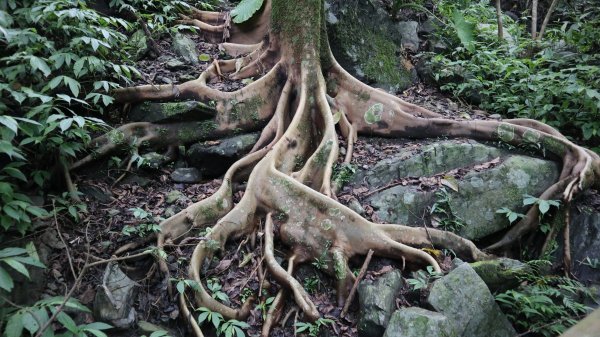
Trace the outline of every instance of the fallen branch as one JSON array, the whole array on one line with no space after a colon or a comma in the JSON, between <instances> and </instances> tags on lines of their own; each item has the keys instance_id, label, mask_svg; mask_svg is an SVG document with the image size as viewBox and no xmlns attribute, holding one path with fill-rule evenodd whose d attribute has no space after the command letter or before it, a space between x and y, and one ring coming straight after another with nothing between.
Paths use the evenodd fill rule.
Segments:
<instances>
[{"instance_id":1,"label":"fallen branch","mask_svg":"<svg viewBox=\"0 0 600 337\"><path fill-rule=\"evenodd\" d=\"M342 319L346 315L350 305L355 295L358 285L360 281L364 276L374 252L372 249L370 249L360 270L358 276L357 276L349 294L340 316Z\"/></svg>"}]
</instances>

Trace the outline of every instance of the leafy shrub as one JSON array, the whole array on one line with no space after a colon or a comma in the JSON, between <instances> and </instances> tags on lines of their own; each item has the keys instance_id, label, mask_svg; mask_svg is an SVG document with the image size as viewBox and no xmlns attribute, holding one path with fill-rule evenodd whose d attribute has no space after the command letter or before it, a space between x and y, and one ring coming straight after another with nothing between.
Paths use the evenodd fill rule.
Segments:
<instances>
[{"instance_id":1,"label":"leafy shrub","mask_svg":"<svg viewBox=\"0 0 600 337\"><path fill-rule=\"evenodd\" d=\"M509 290L496 296L496 300L512 323L517 327L527 332L531 332L547 337L560 335L569 327L573 325L591 309L581 303L579 299L582 293L587 292L581 283L565 277L551 276L540 276L536 274L528 274L523 280L523 285L515 290Z\"/></svg>"},{"instance_id":2,"label":"leafy shrub","mask_svg":"<svg viewBox=\"0 0 600 337\"><path fill-rule=\"evenodd\" d=\"M563 21L559 28L549 28L544 41L533 42L522 24L516 23L508 17L504 16L505 28L512 36L508 40L498 41L495 11L486 1L468 3L462 7L442 0L439 10L448 22L456 22L456 14L458 10L475 30L473 48L466 48L462 36L463 45L459 44L458 37L463 29L444 29L441 33L446 42L457 47L445 54L432 57L436 78L442 85L443 90L480 102L481 108L510 117L533 118L559 128L568 135L590 141L600 140L600 121L599 117L600 103L600 74L599 57L597 53L600 34L596 28L599 22L595 7L590 6L586 13L576 16L573 21Z\"/></svg>"},{"instance_id":3,"label":"leafy shrub","mask_svg":"<svg viewBox=\"0 0 600 337\"><path fill-rule=\"evenodd\" d=\"M23 233L31 227L31 217L42 217L47 215L46 211L32 205L26 190L48 188L52 162L65 169L90 140L90 132L106 126L99 118L113 101L108 91L119 86L118 82L128 82L137 72L134 67L121 63L129 56L121 51L128 38L121 32L130 29L130 24L121 19L103 16L87 7L83 1L55 0L21 0L18 7L14 0L0 3L0 43L3 47L0 53L0 162L11 161L0 173L0 195L4 205L0 214L0 224L3 229Z\"/></svg>"}]
</instances>

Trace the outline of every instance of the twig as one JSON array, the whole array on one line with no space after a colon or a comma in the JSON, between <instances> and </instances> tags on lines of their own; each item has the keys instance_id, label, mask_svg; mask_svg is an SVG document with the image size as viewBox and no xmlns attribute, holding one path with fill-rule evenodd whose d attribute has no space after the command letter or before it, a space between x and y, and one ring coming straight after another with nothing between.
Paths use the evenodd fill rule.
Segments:
<instances>
[{"instance_id":1,"label":"twig","mask_svg":"<svg viewBox=\"0 0 600 337\"><path fill-rule=\"evenodd\" d=\"M68 246L61 233L58 223L56 212L55 204L55 200L53 199L52 201L53 213L55 225L57 231L57 235L58 235L65 248L69 265L74 278L75 279L77 279L77 275L74 267L72 257L69 250Z\"/></svg>"},{"instance_id":2,"label":"twig","mask_svg":"<svg viewBox=\"0 0 600 337\"><path fill-rule=\"evenodd\" d=\"M347 298L340 316L342 318L345 316L354 297L359 283L360 281L363 277L369 264L371 259L374 252L372 249L370 249L360 270L358 276L357 276L349 294Z\"/></svg>"},{"instance_id":3,"label":"twig","mask_svg":"<svg viewBox=\"0 0 600 337\"><path fill-rule=\"evenodd\" d=\"M565 223L563 235L564 237L564 247L563 262L566 276L568 277L571 273L571 262L570 235L570 223L569 225L570 219L570 206L568 203L564 206L566 207L565 216Z\"/></svg>"}]
</instances>

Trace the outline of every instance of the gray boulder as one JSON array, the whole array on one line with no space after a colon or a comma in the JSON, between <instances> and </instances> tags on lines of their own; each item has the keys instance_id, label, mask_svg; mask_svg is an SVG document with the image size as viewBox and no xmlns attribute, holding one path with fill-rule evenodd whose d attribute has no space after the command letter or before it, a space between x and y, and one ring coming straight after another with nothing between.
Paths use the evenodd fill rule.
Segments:
<instances>
[{"instance_id":1,"label":"gray boulder","mask_svg":"<svg viewBox=\"0 0 600 337\"><path fill-rule=\"evenodd\" d=\"M178 32L173 38L172 47L173 51L187 62L193 64L198 64L199 62L198 56L199 55L197 51L195 42L188 37Z\"/></svg>"},{"instance_id":2,"label":"gray boulder","mask_svg":"<svg viewBox=\"0 0 600 337\"><path fill-rule=\"evenodd\" d=\"M416 73L412 74L412 68L407 60L400 56L402 49L402 37L400 33L398 24L392 20L382 6L378 6L369 1L357 0L328 0L325 5L328 34L332 51L339 63L355 77L381 88L392 91L403 90L410 86L416 78Z\"/></svg>"},{"instance_id":3,"label":"gray boulder","mask_svg":"<svg viewBox=\"0 0 600 337\"><path fill-rule=\"evenodd\" d=\"M403 48L412 52L417 52L419 48L419 38L417 34L418 28L418 23L414 21L404 21L398 23L398 31L401 36L401 44Z\"/></svg>"},{"instance_id":4,"label":"gray boulder","mask_svg":"<svg viewBox=\"0 0 600 337\"><path fill-rule=\"evenodd\" d=\"M200 182L202 176L198 169L194 168L179 168L174 170L171 174L171 178L174 182L179 183L187 183L191 184Z\"/></svg>"},{"instance_id":5,"label":"gray boulder","mask_svg":"<svg viewBox=\"0 0 600 337\"><path fill-rule=\"evenodd\" d=\"M191 146L187 152L187 159L191 166L198 168L203 175L212 177L221 175L238 159L250 151L259 138L260 133L251 133L223 139L216 141L211 141L198 143Z\"/></svg>"},{"instance_id":6,"label":"gray boulder","mask_svg":"<svg viewBox=\"0 0 600 337\"><path fill-rule=\"evenodd\" d=\"M405 337L454 337L458 336L453 325L445 315L416 307L411 307L407 308L402 308L393 313L383 337L396 337L400 336Z\"/></svg>"},{"instance_id":7,"label":"gray boulder","mask_svg":"<svg viewBox=\"0 0 600 337\"><path fill-rule=\"evenodd\" d=\"M530 266L520 261L507 258L497 258L499 259L488 260L471 263L471 266L492 292L502 292L517 287L520 282L520 278L532 272L532 270Z\"/></svg>"},{"instance_id":8,"label":"gray boulder","mask_svg":"<svg viewBox=\"0 0 600 337\"><path fill-rule=\"evenodd\" d=\"M387 273L374 281L362 281L359 285L358 290L360 307L359 308L358 332L360 337L378 337L383 334L391 316L395 308L395 300L402 286L402 279L400 271L395 270Z\"/></svg>"},{"instance_id":9,"label":"gray boulder","mask_svg":"<svg viewBox=\"0 0 600 337\"><path fill-rule=\"evenodd\" d=\"M145 121L143 122L160 123L190 121L196 121L211 118L216 115L216 109L213 107L204 103L196 101L183 101L181 102L170 102L166 103L146 102L135 106L128 115L129 119L134 122Z\"/></svg>"},{"instance_id":10,"label":"gray boulder","mask_svg":"<svg viewBox=\"0 0 600 337\"><path fill-rule=\"evenodd\" d=\"M584 206L573 207L571 211L570 236L572 267L572 272L576 278L585 284L591 284L600 285L600 270L597 266L593 267L594 263L600 261L600 213ZM554 260L561 264L563 259L563 238L560 237L556 240L560 243L560 247L556 251L557 258Z\"/></svg>"},{"instance_id":11,"label":"gray boulder","mask_svg":"<svg viewBox=\"0 0 600 337\"><path fill-rule=\"evenodd\" d=\"M410 176L417 177L439 174L458 168L468 167L500 157L501 161L495 167L470 171L457 181L458 193L447 188L448 205L454 217L460 220L464 225L457 233L473 241L507 228L510 224L504 214L495 213L498 209L505 207L522 214L527 209L523 205L523 194L538 196L558 179L558 167L556 163L546 160L518 155L511 155L502 150L476 142L462 143L447 141L432 144L424 147L417 153L403 151L392 158L383 160L371 169L357 173L354 184L365 181L371 190L386 185L396 180ZM365 201L372 206L376 215L380 220L391 223L400 223L415 226L422 226L424 222L428 221L429 209L439 199L434 190L425 191L414 186L406 186L398 185L381 191L370 196Z\"/></svg>"},{"instance_id":12,"label":"gray boulder","mask_svg":"<svg viewBox=\"0 0 600 337\"><path fill-rule=\"evenodd\" d=\"M486 285L469 264L463 263L433 284L428 299L429 304L437 311L446 316L455 328L456 336L475 337L510 337L515 336L516 332L506 317L500 309Z\"/></svg>"},{"instance_id":13,"label":"gray boulder","mask_svg":"<svg viewBox=\"0 0 600 337\"><path fill-rule=\"evenodd\" d=\"M96 320L108 323L118 328L131 328L135 324L136 312L133 306L137 292L136 283L124 274L116 263L111 263L106 267L102 283L98 288L94 302L93 311Z\"/></svg>"}]
</instances>

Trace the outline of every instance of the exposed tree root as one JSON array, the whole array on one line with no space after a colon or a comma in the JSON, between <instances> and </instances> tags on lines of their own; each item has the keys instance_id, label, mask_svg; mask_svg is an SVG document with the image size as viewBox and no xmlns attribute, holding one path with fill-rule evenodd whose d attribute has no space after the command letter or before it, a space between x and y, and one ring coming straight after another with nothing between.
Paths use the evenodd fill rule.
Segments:
<instances>
[{"instance_id":1,"label":"exposed tree root","mask_svg":"<svg viewBox=\"0 0 600 337\"><path fill-rule=\"evenodd\" d=\"M414 138L437 137L463 137L503 142L516 146L533 142L563 161L560 180L542 194L541 199L559 198L568 203L578 192L597 182L600 166L598 156L572 143L555 130L539 122L527 120L487 121L460 121L445 119L440 115L363 84L344 71L333 58L323 33L323 10L321 1L300 1L269 0L249 31L230 24L228 14L195 11L181 19L186 23L196 25L208 40L223 42L223 34L231 34L229 42L221 46L236 56L251 53L236 60L216 61L196 80L177 85L145 86L118 90L115 94L118 101L131 103L152 100L194 99L214 107L202 122L158 125L149 123L130 123L92 142L96 152L75 163L71 168L77 168L126 144L133 146L165 147L228 135L237 130L252 130L264 127L257 143L248 155L231 166L225 175L222 186L210 197L192 205L163 222L157 240L158 248L162 249L197 229L212 226L205 239L196 246L190 259L189 277L200 285L193 293L193 301L184 294L179 297L183 315L189 320L195 335L199 337L202 333L189 308L205 307L228 318L242 320L248 317L254 298L250 297L240 308L233 308L212 298L201 283L205 266L230 240L255 235L259 223L265 223L264 248L264 269L261 261L257 267L262 283L267 273L282 286L266 318L262 334L266 337L281 315L286 295L291 295L306 320L317 320L320 315L310 297L293 275L296 265L323 258L323 271L335 279L339 306L343 305L355 281L347 262L353 257L366 255L371 249L374 255L402 260L412 268L430 265L440 272L438 261L421 248L448 248L464 259L472 261L493 258L473 243L452 233L434 229L371 223L335 200L335 188L331 182L333 164L337 161L339 145L335 126L348 143L345 163L352 159L353 146L358 134ZM538 211L535 207L499 241L488 248L495 249L506 247L537 228ZM208 88L207 83L222 76L239 79L260 75L268 70L267 74L243 89L229 94ZM275 239L290 250L287 271L276 262L274 249ZM232 181L245 179L249 171L243 198L234 206L232 196ZM166 262L159 261L161 272L168 274ZM212 123L209 131L198 130L207 122ZM295 19L283 18L282 14L295 13Z\"/></svg>"}]
</instances>

